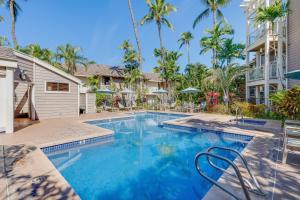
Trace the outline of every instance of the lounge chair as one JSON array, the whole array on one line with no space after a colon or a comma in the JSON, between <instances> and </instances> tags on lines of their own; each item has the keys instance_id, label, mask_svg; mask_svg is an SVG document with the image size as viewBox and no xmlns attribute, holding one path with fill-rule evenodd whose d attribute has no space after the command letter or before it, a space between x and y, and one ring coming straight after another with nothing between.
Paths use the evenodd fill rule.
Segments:
<instances>
[{"instance_id":1,"label":"lounge chair","mask_svg":"<svg viewBox=\"0 0 300 200\"><path fill-rule=\"evenodd\" d=\"M300 151L300 121L291 120L287 120L285 123L284 127L283 146L283 150L282 163L286 163L287 158L288 154L288 150L296 151Z\"/></svg>"},{"instance_id":2,"label":"lounge chair","mask_svg":"<svg viewBox=\"0 0 300 200\"><path fill-rule=\"evenodd\" d=\"M118 103L119 109L122 110L128 110L126 111L130 110L130 107L126 107L122 104L119 102Z\"/></svg>"},{"instance_id":3,"label":"lounge chair","mask_svg":"<svg viewBox=\"0 0 300 200\"><path fill-rule=\"evenodd\" d=\"M118 110L118 109L110 106L104 105L104 110L107 111L113 112Z\"/></svg>"},{"instance_id":4,"label":"lounge chair","mask_svg":"<svg viewBox=\"0 0 300 200\"><path fill-rule=\"evenodd\" d=\"M176 110L176 102L172 103L171 104L169 107L170 110Z\"/></svg>"}]
</instances>

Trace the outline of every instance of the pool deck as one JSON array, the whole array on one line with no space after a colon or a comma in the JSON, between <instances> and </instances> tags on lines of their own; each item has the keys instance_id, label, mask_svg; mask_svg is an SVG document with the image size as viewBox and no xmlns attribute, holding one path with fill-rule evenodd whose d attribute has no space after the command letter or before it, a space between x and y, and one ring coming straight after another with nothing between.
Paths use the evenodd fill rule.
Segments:
<instances>
[{"instance_id":1,"label":"pool deck","mask_svg":"<svg viewBox=\"0 0 300 200\"><path fill-rule=\"evenodd\" d=\"M128 116L130 112L117 112L111 113L106 112L97 114L84 115L79 118L69 118L45 120L22 129L10 135L0 135L0 199L80 199L40 149L41 147L52 146L58 144L90 138L113 134L112 131L84 123L84 121ZM281 130L280 123L277 121L268 120L265 126L237 125L231 122L234 118L233 116L201 113L185 118L165 122L175 125L211 129L244 134L254 135L255 137L248 145L243 154L247 159L259 181L267 194L264 198L253 196L254 199L299 199L300 177L300 154L292 153L289 154L287 164L281 164L280 160L281 156L280 146ZM231 190L242 198L244 197L238 184L234 181L230 181L232 178L225 174L218 181L224 184ZM214 186L206 195L204 199L233 199L222 191ZM238 160L235 162L240 165Z\"/></svg>"}]
</instances>

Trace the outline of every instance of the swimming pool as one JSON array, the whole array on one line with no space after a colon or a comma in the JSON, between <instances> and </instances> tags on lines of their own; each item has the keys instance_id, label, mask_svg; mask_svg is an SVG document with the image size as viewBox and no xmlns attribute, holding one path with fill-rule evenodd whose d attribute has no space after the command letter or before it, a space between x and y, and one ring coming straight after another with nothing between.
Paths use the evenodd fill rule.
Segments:
<instances>
[{"instance_id":1,"label":"swimming pool","mask_svg":"<svg viewBox=\"0 0 300 200\"><path fill-rule=\"evenodd\" d=\"M238 121L242 123L250 124L253 125L264 126L266 123L266 121L262 120L248 119L239 119Z\"/></svg>"},{"instance_id":2,"label":"swimming pool","mask_svg":"<svg viewBox=\"0 0 300 200\"><path fill-rule=\"evenodd\" d=\"M215 145L229 147L242 151L251 137L244 137L245 142L242 143L240 135L228 134L220 132L191 130L187 129L183 130L172 127L163 127L158 125L165 121L179 118L185 115L180 115L152 113L143 113L120 119L92 121L87 123L97 126L113 130L115 131L115 135L106 142L101 141L100 144L96 143L57 151L47 151L46 154L79 196L84 200L101 199L202 199L211 186L206 180L199 176L194 166L194 158L197 153ZM199 161L204 167L207 173L215 179L220 177L221 173L212 168L208 167L206 158ZM227 154L221 154L233 160L234 156Z\"/></svg>"}]
</instances>

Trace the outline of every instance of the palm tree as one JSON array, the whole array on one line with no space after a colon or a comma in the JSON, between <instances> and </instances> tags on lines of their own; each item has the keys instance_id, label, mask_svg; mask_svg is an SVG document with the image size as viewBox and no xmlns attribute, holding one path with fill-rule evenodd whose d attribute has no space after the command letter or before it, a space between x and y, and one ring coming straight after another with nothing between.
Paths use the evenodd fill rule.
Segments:
<instances>
[{"instance_id":1,"label":"palm tree","mask_svg":"<svg viewBox=\"0 0 300 200\"><path fill-rule=\"evenodd\" d=\"M160 73L160 77L165 81L166 87L169 91L170 87L170 83L175 80L179 72L180 68L180 67L177 62L178 62L178 60L182 55L183 54L173 51L167 51L163 53L165 53L165 57L163 61L158 60L158 66L154 67L154 72L159 73ZM155 57L160 57L162 53L161 50L155 49L154 52Z\"/></svg>"},{"instance_id":2,"label":"palm tree","mask_svg":"<svg viewBox=\"0 0 300 200\"><path fill-rule=\"evenodd\" d=\"M217 52L220 51L222 43L227 39L226 36L228 35L232 35L234 32L232 28L226 25L224 26L222 26L222 22L220 22L211 30L207 30L207 32L208 36L203 37L200 41L200 46L201 44L202 49L200 52L200 54L202 54L206 53L210 50L214 50L212 51L216 53L213 53L212 62L213 67L216 67L217 65Z\"/></svg>"},{"instance_id":3,"label":"palm tree","mask_svg":"<svg viewBox=\"0 0 300 200\"><path fill-rule=\"evenodd\" d=\"M276 0L273 4L267 7L262 7L258 8L255 20L256 20L256 22L261 24L262 23L268 22L271 24L271 28L272 34L275 40L276 34L274 31L275 23L276 20L285 16L289 13L289 1L285 2L287 3L282 2L282 0ZM274 47L275 55L276 57L276 45L274 42Z\"/></svg>"},{"instance_id":4,"label":"palm tree","mask_svg":"<svg viewBox=\"0 0 300 200\"><path fill-rule=\"evenodd\" d=\"M137 46L139 54L139 70L141 71L143 70L142 67L143 60L142 55L141 43L138 32L137 23L136 24L134 13L132 7L131 0L128 0L128 5L130 13L132 24L133 24L134 34Z\"/></svg>"},{"instance_id":5,"label":"palm tree","mask_svg":"<svg viewBox=\"0 0 300 200\"><path fill-rule=\"evenodd\" d=\"M16 49L18 48L17 37L16 39L15 28L15 24L17 20L17 18L19 14L22 10L20 6L16 1L17 0L7 0L6 5L9 10L10 10L11 24L11 35L13 42L14 48Z\"/></svg>"},{"instance_id":6,"label":"palm tree","mask_svg":"<svg viewBox=\"0 0 300 200\"><path fill-rule=\"evenodd\" d=\"M159 38L160 42L160 46L161 52L164 52L164 48L162 36L162 32L161 31L162 25L166 25L168 28L173 29L173 25L167 20L166 16L170 14L171 12L176 11L176 7L170 4L165 2L165 0L155 0L154 2L151 0L146 0L146 2L149 8L149 13L144 16L141 22L141 25L154 21L156 23L158 30ZM164 58L164 53L162 53L161 56L161 60L165 59Z\"/></svg>"},{"instance_id":7,"label":"palm tree","mask_svg":"<svg viewBox=\"0 0 300 200\"><path fill-rule=\"evenodd\" d=\"M238 77L245 74L247 70L247 68L243 68L238 66L235 64L231 64L223 68L212 68L211 70L211 74L208 78L207 76L208 81L211 81L213 84L221 89L223 93L223 98L224 102L228 107L229 99L229 94L231 86Z\"/></svg>"},{"instance_id":8,"label":"palm tree","mask_svg":"<svg viewBox=\"0 0 300 200\"><path fill-rule=\"evenodd\" d=\"M201 0L201 1L206 7L206 9L198 15L194 21L193 26L194 29L200 21L207 17L212 13L213 19L213 25L216 26L217 22L217 18L222 19L224 19L224 16L220 9L220 8L225 7L232 1L230 0Z\"/></svg>"},{"instance_id":9,"label":"palm tree","mask_svg":"<svg viewBox=\"0 0 300 200\"><path fill-rule=\"evenodd\" d=\"M54 62L54 53L50 50L46 48L41 48L41 46L37 44L32 44L28 45L23 48L19 48L20 51L30 55L34 57L38 58L49 63L49 64L53 64Z\"/></svg>"},{"instance_id":10,"label":"palm tree","mask_svg":"<svg viewBox=\"0 0 300 200\"><path fill-rule=\"evenodd\" d=\"M232 1L230 0L201 0L202 4L204 4L206 8L205 10L198 15L194 21L193 26L194 29L203 19L208 17L211 13L213 17L213 28L215 29L217 25L217 18L222 19L224 19L224 16L220 9L221 8L226 7ZM212 51L213 55L213 59L216 58L216 51L214 48Z\"/></svg>"},{"instance_id":11,"label":"palm tree","mask_svg":"<svg viewBox=\"0 0 300 200\"><path fill-rule=\"evenodd\" d=\"M66 67L69 73L71 73L73 76L77 69L77 65L82 65L86 68L88 64L94 63L95 62L88 61L88 59L84 57L80 54L82 50L81 49L80 47L74 47L70 44L66 44L66 45L59 46L57 49L56 57L60 60L63 60L64 62L64 67Z\"/></svg>"},{"instance_id":12,"label":"palm tree","mask_svg":"<svg viewBox=\"0 0 300 200\"><path fill-rule=\"evenodd\" d=\"M228 65L231 64L234 59L240 59L244 60L245 59L244 48L245 50L245 45L240 43L236 44L234 43L232 38L230 39L226 39L222 45L220 50L217 54L217 57L220 62L220 66L223 66L224 64Z\"/></svg>"},{"instance_id":13,"label":"palm tree","mask_svg":"<svg viewBox=\"0 0 300 200\"><path fill-rule=\"evenodd\" d=\"M182 32L180 39L177 41L180 43L180 47L178 48L182 48L182 46L186 45L187 49L188 59L188 64L190 64L190 41L194 38L191 32L184 32L183 34Z\"/></svg>"}]
</instances>

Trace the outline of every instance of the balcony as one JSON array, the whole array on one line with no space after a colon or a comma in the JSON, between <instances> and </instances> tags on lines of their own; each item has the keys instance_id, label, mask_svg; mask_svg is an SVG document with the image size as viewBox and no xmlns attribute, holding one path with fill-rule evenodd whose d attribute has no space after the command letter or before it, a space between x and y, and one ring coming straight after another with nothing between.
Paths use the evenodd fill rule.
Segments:
<instances>
[{"instance_id":1,"label":"balcony","mask_svg":"<svg viewBox=\"0 0 300 200\"><path fill-rule=\"evenodd\" d=\"M266 30L265 25L262 25L261 27L257 29L250 33L250 35L248 37L248 46L251 46L252 45L257 41L261 39L265 36L266 32Z\"/></svg>"},{"instance_id":2,"label":"balcony","mask_svg":"<svg viewBox=\"0 0 300 200\"><path fill-rule=\"evenodd\" d=\"M249 71L248 76L249 81L253 81L262 80L264 79L264 67L260 67L256 68L252 69L254 70Z\"/></svg>"},{"instance_id":3,"label":"balcony","mask_svg":"<svg viewBox=\"0 0 300 200\"><path fill-rule=\"evenodd\" d=\"M264 38L267 33L267 29L265 24L261 24L259 28L254 29L249 35L247 41L248 46L250 46L254 44L258 41ZM270 24L269 31L270 29L269 34L270 36L274 36L275 38L274 40L276 41L278 37L279 36L280 36L284 38L286 37L286 30L285 23L280 21L278 21L274 24L273 31ZM282 23L282 32L280 32L280 26ZM272 37L271 39L273 39Z\"/></svg>"}]
</instances>

